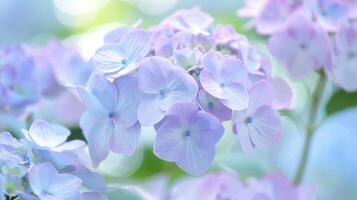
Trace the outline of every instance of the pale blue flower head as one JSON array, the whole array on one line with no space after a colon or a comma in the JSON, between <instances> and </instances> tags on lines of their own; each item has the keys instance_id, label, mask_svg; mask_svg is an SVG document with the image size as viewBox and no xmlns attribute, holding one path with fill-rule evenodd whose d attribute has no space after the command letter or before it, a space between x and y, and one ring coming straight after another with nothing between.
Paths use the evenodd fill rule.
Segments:
<instances>
[{"instance_id":1,"label":"pale blue flower head","mask_svg":"<svg viewBox=\"0 0 357 200\"><path fill-rule=\"evenodd\" d=\"M198 86L195 80L189 74L179 67L172 64L170 60L160 57L151 57L145 59L140 63L139 74L139 88L144 94L138 108L138 118L141 124L150 126L155 124L164 118L165 114L172 105L178 102L188 102L194 100L197 95L198 90Z\"/></svg>"},{"instance_id":2,"label":"pale blue flower head","mask_svg":"<svg viewBox=\"0 0 357 200\"><path fill-rule=\"evenodd\" d=\"M113 78L122 76L130 73L137 69L138 66L137 63L139 59L147 55L150 49L150 34L143 30L135 29L124 34L121 38L119 42L115 43L107 43L96 52L92 59L94 65L97 71L103 74L107 77Z\"/></svg>"},{"instance_id":3,"label":"pale blue flower head","mask_svg":"<svg viewBox=\"0 0 357 200\"><path fill-rule=\"evenodd\" d=\"M0 94L4 95L0 101L0 110L10 111L11 113L18 114L22 113L26 107L33 104L37 102L40 96L40 92L36 82L35 76L35 66L33 61L31 57L25 52L24 46L20 45L14 45L5 47L0 50L0 55L1 59L0 64Z\"/></svg>"},{"instance_id":4,"label":"pale blue flower head","mask_svg":"<svg viewBox=\"0 0 357 200\"><path fill-rule=\"evenodd\" d=\"M154 151L155 155L164 160L171 162L175 162L181 169L193 175L201 175L206 172L214 159L215 151L215 146L223 135L224 129L220 122L214 116L203 111L200 111L198 107L195 103L187 103L181 102L173 105L169 110L162 124L158 129L154 145Z\"/></svg>"},{"instance_id":5,"label":"pale blue flower head","mask_svg":"<svg viewBox=\"0 0 357 200\"><path fill-rule=\"evenodd\" d=\"M95 75L88 81L88 87L79 90L81 98L85 104L87 109L82 115L80 122L80 126L88 142L90 155L94 164L97 165L108 156L110 150L116 153L122 153L126 155L132 155L135 151L138 141L141 129L140 125L137 118L137 110L141 94L138 89L137 77L129 75L123 76L116 79L112 82L108 80L104 77L99 75Z\"/></svg>"}]
</instances>

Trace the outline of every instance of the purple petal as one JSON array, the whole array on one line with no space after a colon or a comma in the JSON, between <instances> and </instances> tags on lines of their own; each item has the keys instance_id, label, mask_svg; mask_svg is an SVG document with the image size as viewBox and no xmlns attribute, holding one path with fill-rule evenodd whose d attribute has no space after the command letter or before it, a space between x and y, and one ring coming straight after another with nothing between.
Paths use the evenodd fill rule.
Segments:
<instances>
[{"instance_id":1,"label":"purple petal","mask_svg":"<svg viewBox=\"0 0 357 200\"><path fill-rule=\"evenodd\" d=\"M85 167L83 166L76 166L76 169L70 174L74 175L82 180L82 182L83 186L91 190L91 191L100 192L105 192L107 189L104 178L99 174L91 171Z\"/></svg>"},{"instance_id":2,"label":"purple petal","mask_svg":"<svg viewBox=\"0 0 357 200\"><path fill-rule=\"evenodd\" d=\"M174 162L178 161L182 156L185 150L185 142L182 133L185 130L181 130L182 126L182 123L180 119L176 117L170 116L169 115L166 119L165 123L160 127L156 136L154 146L154 152L156 156L162 159L167 161Z\"/></svg>"},{"instance_id":3,"label":"purple petal","mask_svg":"<svg viewBox=\"0 0 357 200\"><path fill-rule=\"evenodd\" d=\"M205 90L206 91L213 96L218 98L221 99L227 99L228 97L228 96L223 88L220 84L216 79L217 79L216 76L210 71L205 69L201 71L200 76L200 81L202 86Z\"/></svg>"},{"instance_id":4,"label":"purple petal","mask_svg":"<svg viewBox=\"0 0 357 200\"><path fill-rule=\"evenodd\" d=\"M230 120L232 116L232 110L223 105L218 99L208 94L208 93L201 89L199 92L198 96L198 100L200 105L202 109L209 113L210 113L218 118L219 120L224 121Z\"/></svg>"},{"instance_id":5,"label":"purple petal","mask_svg":"<svg viewBox=\"0 0 357 200\"><path fill-rule=\"evenodd\" d=\"M224 132L224 128L220 122L213 116L212 115L202 111L199 111L196 115L192 120L191 122L190 129L194 134L192 134L193 139L194 138L197 145L198 146L202 148L209 146L213 146L218 143L218 142L221 138L222 137Z\"/></svg>"}]
</instances>

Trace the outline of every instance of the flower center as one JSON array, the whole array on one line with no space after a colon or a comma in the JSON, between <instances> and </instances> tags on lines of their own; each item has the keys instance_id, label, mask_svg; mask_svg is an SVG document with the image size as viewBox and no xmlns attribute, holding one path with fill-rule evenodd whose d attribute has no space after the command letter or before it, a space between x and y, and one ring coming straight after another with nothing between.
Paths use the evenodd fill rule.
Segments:
<instances>
[{"instance_id":1,"label":"flower center","mask_svg":"<svg viewBox=\"0 0 357 200\"><path fill-rule=\"evenodd\" d=\"M189 130L186 130L184 133L185 138L186 137L189 137L191 134Z\"/></svg>"},{"instance_id":2,"label":"flower center","mask_svg":"<svg viewBox=\"0 0 357 200\"><path fill-rule=\"evenodd\" d=\"M128 64L128 59L124 58L125 59L122 59L121 63L125 66L129 65Z\"/></svg>"},{"instance_id":3,"label":"flower center","mask_svg":"<svg viewBox=\"0 0 357 200\"><path fill-rule=\"evenodd\" d=\"M304 50L307 49L308 45L306 43L302 43L299 45L300 49Z\"/></svg>"},{"instance_id":4,"label":"flower center","mask_svg":"<svg viewBox=\"0 0 357 200\"><path fill-rule=\"evenodd\" d=\"M213 109L214 105L213 102L208 102L208 106L207 104L208 108L209 109L211 109L209 110Z\"/></svg>"},{"instance_id":5,"label":"flower center","mask_svg":"<svg viewBox=\"0 0 357 200\"><path fill-rule=\"evenodd\" d=\"M109 112L108 115L109 118L112 119L114 118L116 114L113 112Z\"/></svg>"},{"instance_id":6,"label":"flower center","mask_svg":"<svg viewBox=\"0 0 357 200\"><path fill-rule=\"evenodd\" d=\"M225 87L225 84L223 82L219 84L221 88Z\"/></svg>"},{"instance_id":7,"label":"flower center","mask_svg":"<svg viewBox=\"0 0 357 200\"><path fill-rule=\"evenodd\" d=\"M252 124L253 120L254 119L250 116L249 116L245 118L244 123L248 125L248 124Z\"/></svg>"},{"instance_id":8,"label":"flower center","mask_svg":"<svg viewBox=\"0 0 357 200\"><path fill-rule=\"evenodd\" d=\"M357 53L352 51L348 53L347 56L349 59L352 59L357 57Z\"/></svg>"},{"instance_id":9,"label":"flower center","mask_svg":"<svg viewBox=\"0 0 357 200\"><path fill-rule=\"evenodd\" d=\"M165 91L167 90L161 89L159 92L159 93L161 97L161 98L165 98L167 92Z\"/></svg>"}]
</instances>

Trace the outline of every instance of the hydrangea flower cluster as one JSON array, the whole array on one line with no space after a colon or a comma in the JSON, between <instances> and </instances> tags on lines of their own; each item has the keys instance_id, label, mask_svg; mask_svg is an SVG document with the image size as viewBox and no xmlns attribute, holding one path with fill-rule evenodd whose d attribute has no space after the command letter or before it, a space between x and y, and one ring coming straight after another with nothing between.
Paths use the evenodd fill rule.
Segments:
<instances>
[{"instance_id":1,"label":"hydrangea flower cluster","mask_svg":"<svg viewBox=\"0 0 357 200\"><path fill-rule=\"evenodd\" d=\"M37 104L42 98L51 98L63 92L65 87L76 85L85 85L89 77L93 70L91 64L84 61L76 49L62 45L58 42L50 42L46 47L42 48L31 47L23 44L10 45L0 49L0 55L1 59L0 64L0 113L18 116L25 116L31 111L33 106Z\"/></svg>"},{"instance_id":2,"label":"hydrangea flower cluster","mask_svg":"<svg viewBox=\"0 0 357 200\"><path fill-rule=\"evenodd\" d=\"M9 132L4 132L0 134L0 173L0 191L11 197L19 197L26 200L47 199L61 199L66 200L89 199L106 199L100 194L107 190L104 180L100 175L92 171L84 165L88 162L89 158L84 149L86 145L82 140L74 140L66 142L70 132L67 128L41 120L37 120L30 126L29 130L23 130L23 135L21 139L15 139ZM81 188L86 188L86 192L81 192ZM0 199L4 198L4 194L0 194Z\"/></svg>"},{"instance_id":3,"label":"hydrangea flower cluster","mask_svg":"<svg viewBox=\"0 0 357 200\"><path fill-rule=\"evenodd\" d=\"M261 1L246 1L246 6L242 9L238 11L239 15L245 17L251 17L258 33L269 36L269 49L273 56L283 64L292 78L296 80L303 79L313 71L324 70L331 79L338 85L345 90L350 92L357 91L357 86L354 80L354 74L357 73L355 65L356 61L356 48L357 44L356 35L356 13L357 1L321 0L292 1L284 0L263 0Z\"/></svg>"},{"instance_id":4,"label":"hydrangea flower cluster","mask_svg":"<svg viewBox=\"0 0 357 200\"><path fill-rule=\"evenodd\" d=\"M233 129L244 152L249 154L255 147L267 147L277 142L281 133L281 120L277 109L288 108L291 98L290 87L281 79L272 77L270 71L270 63L267 57L253 48L245 37L236 33L232 26L226 25L213 26L213 18L196 8L189 10L182 10L170 16L159 25L146 30L135 27L122 27L114 30L106 35L104 45L98 49L92 59L95 71L85 87L80 86L77 90L87 109L81 117L80 124L88 143L93 164L97 165L107 157L110 151L127 155L132 155L137 147L142 126L154 127L157 132L154 144L154 154L164 160L175 163L183 170L194 175L200 175L207 171L214 158L216 145L224 133L223 121L232 121Z\"/></svg>"},{"instance_id":5,"label":"hydrangea flower cluster","mask_svg":"<svg viewBox=\"0 0 357 200\"><path fill-rule=\"evenodd\" d=\"M213 200L224 200L228 199L237 200L241 199L246 200L270 199L277 200L315 200L315 192L313 188L305 185L297 186L293 185L285 176L274 174L269 175L261 179L251 179L246 181L246 183L242 183L237 176L230 173L224 173L212 173L199 178L192 178L184 179L175 184L169 195L171 200L194 200L198 199Z\"/></svg>"}]
</instances>

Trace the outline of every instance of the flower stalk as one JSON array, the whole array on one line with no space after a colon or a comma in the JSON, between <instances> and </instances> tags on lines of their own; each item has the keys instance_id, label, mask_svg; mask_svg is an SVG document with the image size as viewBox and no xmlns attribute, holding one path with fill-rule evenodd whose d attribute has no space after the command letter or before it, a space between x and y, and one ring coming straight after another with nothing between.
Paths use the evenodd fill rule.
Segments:
<instances>
[{"instance_id":1,"label":"flower stalk","mask_svg":"<svg viewBox=\"0 0 357 200\"><path fill-rule=\"evenodd\" d=\"M312 94L311 101L311 105L307 123L305 131L306 132L303 149L301 157L294 180L294 184L299 184L303 180L307 165L309 153L311 148L312 141L314 133L316 130L316 122L318 114L319 107L326 86L327 80L323 72L319 72L319 79L315 88L315 89Z\"/></svg>"}]
</instances>

